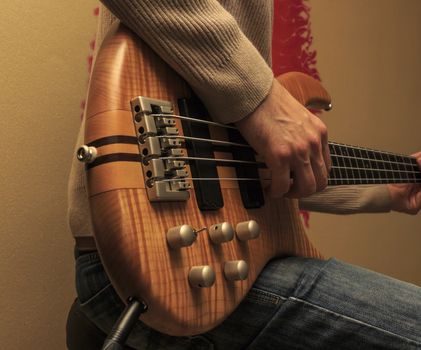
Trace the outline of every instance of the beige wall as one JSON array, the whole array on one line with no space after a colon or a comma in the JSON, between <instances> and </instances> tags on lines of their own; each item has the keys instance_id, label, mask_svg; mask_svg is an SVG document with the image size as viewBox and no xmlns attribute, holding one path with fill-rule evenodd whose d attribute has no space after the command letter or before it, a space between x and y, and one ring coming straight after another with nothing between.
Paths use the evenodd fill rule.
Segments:
<instances>
[{"instance_id":1,"label":"beige wall","mask_svg":"<svg viewBox=\"0 0 421 350\"><path fill-rule=\"evenodd\" d=\"M330 140L408 154L421 149L421 118L418 101L421 90L421 2L417 0L400 1L396 0L312 0L312 26L315 39L314 45L318 52L318 67L325 86L332 94L334 109L322 117L328 125ZM394 213L390 214L362 215L350 217L314 214L311 221L311 238L326 256L334 256L416 284L421 285L421 215L413 216Z\"/></svg>"},{"instance_id":2,"label":"beige wall","mask_svg":"<svg viewBox=\"0 0 421 350\"><path fill-rule=\"evenodd\" d=\"M66 222L66 180L80 113L79 104L84 95L86 84L86 58L90 52L88 44L94 33L95 22L92 12L96 2L92 0L76 2L60 0L14 0L3 5L0 17L2 23L0 57L1 76L0 93L0 148L2 152L0 216L0 340L4 349L64 349L64 330L66 313L74 295L72 245ZM319 68L325 83L334 96L335 110L326 119L334 140L406 152L421 149L417 132L421 128L416 95L420 90L420 69L421 43L417 35L421 30L421 2L392 0L313 0L313 26L319 57ZM420 217L397 215L363 216L359 218L335 218L313 214L311 235L324 252L421 284L419 247ZM379 237L379 243L372 243Z\"/></svg>"},{"instance_id":3,"label":"beige wall","mask_svg":"<svg viewBox=\"0 0 421 350\"><path fill-rule=\"evenodd\" d=\"M4 1L0 13L1 32L0 51L1 82L0 87L0 147L2 160L0 182L0 338L2 349L14 350L31 349L64 349L64 332L66 313L74 295L72 244L66 221L66 180L80 113L79 105L84 96L87 78L87 66L86 59L90 52L89 43L95 32L95 21L93 11L96 1L32 0Z\"/></svg>"}]
</instances>

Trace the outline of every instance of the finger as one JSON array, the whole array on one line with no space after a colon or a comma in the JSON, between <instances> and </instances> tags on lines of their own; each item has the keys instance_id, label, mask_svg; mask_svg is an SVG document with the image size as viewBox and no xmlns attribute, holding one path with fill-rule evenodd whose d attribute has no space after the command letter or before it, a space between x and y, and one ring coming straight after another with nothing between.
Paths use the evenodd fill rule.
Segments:
<instances>
[{"instance_id":1,"label":"finger","mask_svg":"<svg viewBox=\"0 0 421 350\"><path fill-rule=\"evenodd\" d=\"M416 158L416 160L418 164L418 165L420 168L421 170L421 152L417 152L417 153L412 154L412 157Z\"/></svg>"},{"instance_id":2,"label":"finger","mask_svg":"<svg viewBox=\"0 0 421 350\"><path fill-rule=\"evenodd\" d=\"M316 191L317 186L310 159L307 159L297 166L294 170L294 174L293 183L290 190L287 194L288 197L293 198L299 198L308 196L312 194Z\"/></svg>"},{"instance_id":3,"label":"finger","mask_svg":"<svg viewBox=\"0 0 421 350\"><path fill-rule=\"evenodd\" d=\"M421 207L421 186L419 185L417 189L418 189L418 191L415 196L415 214L416 214L420 211Z\"/></svg>"},{"instance_id":4,"label":"finger","mask_svg":"<svg viewBox=\"0 0 421 350\"><path fill-rule=\"evenodd\" d=\"M421 207L421 185L417 184L418 185L413 186L410 196L411 196L408 211L409 214L415 215L420 211Z\"/></svg>"},{"instance_id":5,"label":"finger","mask_svg":"<svg viewBox=\"0 0 421 350\"><path fill-rule=\"evenodd\" d=\"M311 164L316 183L316 191L320 191L326 187L328 179L328 174L330 167L330 159L329 152L326 157L323 151L323 140L319 141L317 138L313 138L311 142ZM325 139L325 149L328 153L327 139Z\"/></svg>"},{"instance_id":6,"label":"finger","mask_svg":"<svg viewBox=\"0 0 421 350\"><path fill-rule=\"evenodd\" d=\"M327 132L325 136L322 135L322 154L324 161L325 166L326 168L326 172L327 176L329 176L331 168L332 163L331 160L329 146L328 141L327 134Z\"/></svg>"},{"instance_id":7,"label":"finger","mask_svg":"<svg viewBox=\"0 0 421 350\"><path fill-rule=\"evenodd\" d=\"M264 169L258 169L259 177L261 180L261 182L262 188L267 189L270 187L271 180L272 176L272 172L268 169L266 168L262 168Z\"/></svg>"},{"instance_id":8,"label":"finger","mask_svg":"<svg viewBox=\"0 0 421 350\"><path fill-rule=\"evenodd\" d=\"M318 157L313 157L311 160L311 165L314 176L316 183L316 191L320 191L324 189L327 185L328 181L328 172L326 164L324 160L324 158L321 152L316 156Z\"/></svg>"},{"instance_id":9,"label":"finger","mask_svg":"<svg viewBox=\"0 0 421 350\"><path fill-rule=\"evenodd\" d=\"M328 131L326 125L319 119L317 119L316 129L320 136L320 143L323 157L326 168L327 175L328 174L329 174L331 166L331 160L329 148L328 137Z\"/></svg>"},{"instance_id":10,"label":"finger","mask_svg":"<svg viewBox=\"0 0 421 350\"><path fill-rule=\"evenodd\" d=\"M416 153L415 153L411 155L412 157L417 158L421 158L421 151Z\"/></svg>"},{"instance_id":11,"label":"finger","mask_svg":"<svg viewBox=\"0 0 421 350\"><path fill-rule=\"evenodd\" d=\"M273 198L280 198L284 196L288 192L291 185L290 168L288 164L282 166L279 165L274 167L270 167L272 172L272 180L268 190L269 192L269 196Z\"/></svg>"}]
</instances>

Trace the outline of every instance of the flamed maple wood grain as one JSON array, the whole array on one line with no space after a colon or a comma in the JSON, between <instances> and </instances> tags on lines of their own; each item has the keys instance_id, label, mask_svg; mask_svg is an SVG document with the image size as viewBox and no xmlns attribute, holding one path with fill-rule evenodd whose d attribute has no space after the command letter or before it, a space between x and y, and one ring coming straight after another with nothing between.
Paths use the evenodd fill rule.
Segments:
<instances>
[{"instance_id":1,"label":"flamed maple wood grain","mask_svg":"<svg viewBox=\"0 0 421 350\"><path fill-rule=\"evenodd\" d=\"M238 186L222 182L224 207L217 211L202 212L197 208L194 191L190 191L191 197L187 202L167 203L152 203L148 200L140 163L130 162L114 162L97 166L87 171L91 211L97 246L107 272L120 297L125 301L130 295L143 300L149 305L149 311L141 317L145 323L162 332L173 335L190 335L205 332L222 322L242 300L264 266L273 256L296 255L322 258L306 237L298 212L296 201L266 199L265 207L259 209L247 210L243 208ZM130 113L130 100L139 95L171 101L177 107L176 98L190 96L190 89L182 79L144 44L121 24L109 34L98 54L91 79L87 108L85 142L91 142L106 136L119 135L135 136L135 132ZM197 241L190 247L177 250L170 249L166 242L165 234L170 227L187 224L199 229L217 223L227 221L235 226L238 222L255 219L261 227L260 238L248 242L232 241L218 246L211 244L206 232L199 233ZM315 99L327 103L331 102L329 96L319 83L304 75L290 74L280 79L294 96L304 104ZM210 288L194 289L189 286L187 275L190 268L197 265L211 265L216 271L216 284ZM249 277L245 281L227 282L223 276L223 262L231 260L243 259L250 265ZM98 147L101 154L110 154L123 145ZM230 174L233 169L219 168L219 174ZM223 131L212 130L212 135L223 136ZM139 153L139 149L129 146L129 153ZM217 154L228 158L226 153Z\"/></svg>"}]
</instances>

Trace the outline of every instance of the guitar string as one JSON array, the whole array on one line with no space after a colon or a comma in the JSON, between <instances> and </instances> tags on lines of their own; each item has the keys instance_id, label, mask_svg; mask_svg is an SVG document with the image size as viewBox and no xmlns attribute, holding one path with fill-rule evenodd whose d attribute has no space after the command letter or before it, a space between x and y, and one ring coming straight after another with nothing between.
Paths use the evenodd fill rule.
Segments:
<instances>
[{"instance_id":1,"label":"guitar string","mask_svg":"<svg viewBox=\"0 0 421 350\"><path fill-rule=\"evenodd\" d=\"M216 126L218 127L230 129L238 130L236 127L216 122L204 120L205 119L201 119L189 117L177 115L159 114L150 114L150 116L155 117L161 117L166 118L164 117L171 118L177 118L177 119L189 121L199 123Z\"/></svg>"},{"instance_id":2,"label":"guitar string","mask_svg":"<svg viewBox=\"0 0 421 350\"><path fill-rule=\"evenodd\" d=\"M172 114L171 115L167 114L151 114L152 117L167 117L190 121L190 122L201 123L215 126L223 128L230 129L238 130L238 128L228 125L220 123L196 118L188 117ZM351 149L356 149L356 150L372 152L380 154L386 154L394 156L399 156L409 160L415 160L415 158L404 154L396 153L385 151L381 151L365 147L350 145L344 143L340 143L331 141L328 141L329 145L336 146L340 146ZM362 159L375 160L370 158L360 158ZM251 147L245 143L241 145ZM206 138L202 140L207 140Z\"/></svg>"},{"instance_id":3,"label":"guitar string","mask_svg":"<svg viewBox=\"0 0 421 350\"><path fill-rule=\"evenodd\" d=\"M158 136L148 136L144 138L146 139L150 137L166 138L177 139L177 138L184 139L190 139L194 141L202 142L215 143L229 145L239 146L249 148L251 148L251 146L243 144L234 143L220 140L206 139L191 137L184 136L166 135L160 135ZM389 161L360 157L355 157L339 154L332 153L329 155L333 158L334 157L338 157L351 160L356 160L367 161L372 162L372 161L385 164L394 164L408 166L417 166L415 158L407 157L413 159L415 162L413 163L407 163L395 161ZM151 156L146 158L152 158Z\"/></svg>"},{"instance_id":4,"label":"guitar string","mask_svg":"<svg viewBox=\"0 0 421 350\"><path fill-rule=\"evenodd\" d=\"M363 183L367 184L396 183L421 183L421 178L415 176L411 178L407 176L406 178L401 176L399 178L393 177L365 178L358 177L356 178L348 178L336 177L332 176L328 178L328 185L337 184L335 185L348 184L359 184ZM157 177L153 177L146 180L146 185L149 187L153 186L154 182L169 182L182 180L211 181L220 181L224 180L229 181L270 181L272 178L243 178L235 177L229 178L213 177L209 178L193 177L175 177L171 178ZM334 168L340 169L340 167L336 167ZM421 174L421 173L414 173L419 175ZM389 176L391 174L385 174Z\"/></svg>"},{"instance_id":5,"label":"guitar string","mask_svg":"<svg viewBox=\"0 0 421 350\"><path fill-rule=\"evenodd\" d=\"M249 161L234 159L211 158L191 157L157 157L151 159L170 160L185 160L204 161L226 163L242 164L251 166L255 166L257 168L267 168L266 164L262 162ZM338 169L340 173L343 169L346 173L346 171L351 170L364 171L366 176L368 172L390 172L395 175L395 174L400 176L402 173L411 174L415 176L421 176L421 172L417 169L412 170L390 169L383 169L366 167L366 168L355 167L341 166L340 164L331 166L331 169ZM147 165L151 158L147 158L149 159L143 162ZM332 154L331 159L335 160L336 156Z\"/></svg>"},{"instance_id":6,"label":"guitar string","mask_svg":"<svg viewBox=\"0 0 421 350\"><path fill-rule=\"evenodd\" d=\"M409 163L394 161L376 159L360 157L346 156L348 155L338 154L332 154L332 153L329 155L347 159L360 160L372 162L376 162L388 164L393 164L409 166L413 166L417 165L416 162L416 158L408 156L405 156L409 159L414 160Z\"/></svg>"},{"instance_id":7,"label":"guitar string","mask_svg":"<svg viewBox=\"0 0 421 350\"><path fill-rule=\"evenodd\" d=\"M356 149L362 151L374 152L375 155L377 153L381 155L384 154L395 156L416 160L416 158L404 154L391 152L387 151L382 151L374 149L358 146L351 145L343 143L333 142L335 141L329 141L329 144L333 146L338 146L347 148L352 149Z\"/></svg>"},{"instance_id":8,"label":"guitar string","mask_svg":"<svg viewBox=\"0 0 421 350\"><path fill-rule=\"evenodd\" d=\"M227 163L245 164L254 165L257 167L266 167L266 164L262 162L250 161L241 160L233 159L208 158L196 157L186 157L180 156L182 157L161 157L155 158L153 159L168 160L186 160L205 161L209 161Z\"/></svg>"},{"instance_id":9,"label":"guitar string","mask_svg":"<svg viewBox=\"0 0 421 350\"><path fill-rule=\"evenodd\" d=\"M179 135L159 135L155 136L147 135L142 139L141 143L147 140L148 138L173 139L190 140L196 142L202 142L211 143L229 146L239 147L251 149L253 148L249 145L245 144L219 140L211 139L207 139L187 136ZM396 164L400 165L409 166L416 165L416 158L409 156L405 156L406 159L410 161L410 163L396 161L375 159L362 157L350 156L341 154L337 154L332 152L330 155L352 160L359 160L389 164ZM375 152L381 152L380 150Z\"/></svg>"},{"instance_id":10,"label":"guitar string","mask_svg":"<svg viewBox=\"0 0 421 350\"><path fill-rule=\"evenodd\" d=\"M164 138L173 139L180 139L191 140L197 142L202 142L220 144L224 145L231 146L246 148L252 149L251 145L240 143L238 143L226 141L211 139L200 138L188 136L178 135L145 135L145 137L142 137L140 141L141 143L145 141L149 138L153 138L166 139Z\"/></svg>"},{"instance_id":11,"label":"guitar string","mask_svg":"<svg viewBox=\"0 0 421 350\"><path fill-rule=\"evenodd\" d=\"M169 179L165 178L160 178L157 177L146 180L146 183L153 185L154 182L171 182L183 180L196 181L271 181L273 178L239 178L235 177L229 178L209 177L211 178L191 177L187 177L183 178L179 177ZM421 179L404 179L388 178L380 179L364 178L360 179L346 178L330 178L327 183L331 182L346 181L352 184L356 184L360 181L364 181L369 184L384 183L421 183Z\"/></svg>"},{"instance_id":12,"label":"guitar string","mask_svg":"<svg viewBox=\"0 0 421 350\"><path fill-rule=\"evenodd\" d=\"M356 178L358 179L350 178L329 178L328 181L354 181L355 184L355 181L373 181L373 183L376 183L376 181L384 181L392 183L421 183L421 179L419 178L409 179L403 178L399 179L393 178ZM400 182L400 181L404 181L405 182Z\"/></svg>"},{"instance_id":13,"label":"guitar string","mask_svg":"<svg viewBox=\"0 0 421 350\"><path fill-rule=\"evenodd\" d=\"M241 160L233 159L209 158L195 157L186 157L182 156L180 157L157 157L151 159L168 160L186 160L203 161L216 162L229 163L242 164L253 165L259 168L267 168L266 164L262 162ZM371 167L366 168L339 166L334 165L330 168L333 169L356 170L373 171L402 173L417 174L421 174L421 172L416 170L407 170L387 169L369 168ZM144 162L146 166L150 159L149 157L148 160ZM335 155L332 155L332 159L336 157Z\"/></svg>"},{"instance_id":14,"label":"guitar string","mask_svg":"<svg viewBox=\"0 0 421 350\"><path fill-rule=\"evenodd\" d=\"M343 159L349 160L372 161L392 165L398 165L411 166L416 165L416 158L405 155L371 149L334 142L328 142L331 153L331 158L336 160ZM421 181L420 179L409 179L408 174L406 179L402 178L402 173L419 175L419 171L411 171L395 169L363 168L357 167L332 166L331 169L338 169L341 177L342 175L341 170L345 171L348 176L347 170L363 171L366 173L369 171L377 172L396 173L400 177L399 179L393 178L329 178L328 182L360 181L369 182L377 182L381 181L396 182L406 181L417 182ZM180 135L160 135L155 137L161 138L190 140L196 142L205 142L223 145L247 148L252 148L251 145L220 140L199 138L195 137ZM246 161L231 159L222 159L191 157L158 157L158 159L167 160L190 160L219 162L254 165L263 167L266 165L260 162ZM190 122L201 123L227 129L239 130L235 127L215 122L183 116L162 114L152 114L153 117L164 117L176 118ZM263 181L272 179L248 178L221 178L181 178L184 180L217 181L223 180L230 181ZM355 150L367 152L373 152L374 159L355 155ZM404 162L400 161L384 160L382 155L391 155L395 157L401 157ZM161 181L170 182L180 178L164 179L150 178L148 182ZM344 150L347 154L349 148L355 156L340 154L335 154ZM145 139L154 136L146 135ZM380 156L381 160L375 157Z\"/></svg>"}]
</instances>

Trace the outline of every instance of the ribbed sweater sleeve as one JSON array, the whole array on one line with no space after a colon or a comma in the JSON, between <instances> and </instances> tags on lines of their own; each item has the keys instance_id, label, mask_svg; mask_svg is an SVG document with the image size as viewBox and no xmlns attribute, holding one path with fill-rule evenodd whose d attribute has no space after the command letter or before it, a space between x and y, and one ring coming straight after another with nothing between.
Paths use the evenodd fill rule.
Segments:
<instances>
[{"instance_id":1,"label":"ribbed sweater sleeve","mask_svg":"<svg viewBox=\"0 0 421 350\"><path fill-rule=\"evenodd\" d=\"M300 209L305 210L328 213L337 214L375 213L388 212L391 210L391 200L390 193L386 185L369 185L367 186L337 186L329 187L324 190L309 197L300 199L299 202Z\"/></svg>"},{"instance_id":2,"label":"ribbed sweater sleeve","mask_svg":"<svg viewBox=\"0 0 421 350\"><path fill-rule=\"evenodd\" d=\"M269 66L255 47L244 34L233 16L216 0L101 0L121 21L129 27L151 47L176 71L185 79L204 103L213 119L225 123L238 121L255 110L268 94L273 80L273 74ZM243 6L248 6L245 1Z\"/></svg>"}]
</instances>

